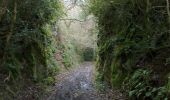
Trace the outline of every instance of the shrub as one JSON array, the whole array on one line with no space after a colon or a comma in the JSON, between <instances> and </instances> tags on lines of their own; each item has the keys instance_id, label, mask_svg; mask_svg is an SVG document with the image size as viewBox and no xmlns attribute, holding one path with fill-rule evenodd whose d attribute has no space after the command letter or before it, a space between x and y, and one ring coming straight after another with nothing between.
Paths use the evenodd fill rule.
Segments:
<instances>
[{"instance_id":1,"label":"shrub","mask_svg":"<svg viewBox=\"0 0 170 100\"><path fill-rule=\"evenodd\" d=\"M168 92L166 87L153 87L152 82L152 75L150 70L138 69L140 70L135 71L132 76L131 75L128 79L127 77L126 83L128 83L124 86L127 86L129 90L125 90L128 92L129 92L129 97L133 100L139 99L140 100L168 100L168 96L167 92Z\"/></svg>"},{"instance_id":2,"label":"shrub","mask_svg":"<svg viewBox=\"0 0 170 100\"><path fill-rule=\"evenodd\" d=\"M62 6L58 0L24 0L21 2L18 0L0 0L0 6L2 6L2 12L0 15L0 49L0 71L7 74L8 73L10 74L10 78L12 78L16 79L16 78L24 76L33 78L36 80L42 80L43 77L47 77L48 73L48 68L53 66L54 65L50 63L53 58L52 54L54 53L54 41L51 29L52 28L52 24L56 22L56 18L57 19L62 15L61 10Z\"/></svg>"},{"instance_id":3,"label":"shrub","mask_svg":"<svg viewBox=\"0 0 170 100\"><path fill-rule=\"evenodd\" d=\"M168 62L170 51L170 41L169 24L170 26L169 19L170 16L169 11L169 2L165 0L90 0L90 6L89 11L95 15L98 23L98 31L99 29L98 38L98 49L99 47L98 53L97 68L99 72L102 76L101 80L107 81L114 86L118 83L120 87L123 81L126 77L124 76L132 75L136 70L145 68L152 71L151 75L155 73L158 77L156 80L158 81L157 84L152 85L150 90L139 90L142 89L139 85L138 89L134 93L140 93L140 91L151 91L156 87L161 87L157 89L162 91L162 85L163 87L167 84L168 78L167 76L170 70ZM140 83L144 84L143 89L147 89L146 80L141 80L141 82L134 83L137 87ZM143 77L145 71L142 71L139 77ZM143 99L147 95L142 94ZM133 94L131 91L130 94ZM131 79L131 77L128 78Z\"/></svg>"},{"instance_id":4,"label":"shrub","mask_svg":"<svg viewBox=\"0 0 170 100\"><path fill-rule=\"evenodd\" d=\"M93 48L85 48L83 51L83 55L84 61L93 61L95 57L93 56L95 56L94 52L95 52Z\"/></svg>"}]
</instances>

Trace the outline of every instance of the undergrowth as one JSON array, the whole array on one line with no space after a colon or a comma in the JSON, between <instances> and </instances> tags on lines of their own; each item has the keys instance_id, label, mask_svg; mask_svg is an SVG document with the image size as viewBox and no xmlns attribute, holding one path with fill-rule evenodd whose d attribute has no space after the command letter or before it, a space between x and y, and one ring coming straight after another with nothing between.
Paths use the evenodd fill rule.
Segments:
<instances>
[{"instance_id":1,"label":"undergrowth","mask_svg":"<svg viewBox=\"0 0 170 100\"><path fill-rule=\"evenodd\" d=\"M89 3L90 8L89 9L89 13L93 13L96 17L97 22L99 31L97 45L98 43L98 48L97 69L101 76L101 81L106 81L114 87L120 87L123 85L124 81L129 80L127 81L126 92L129 93L129 98L140 99L158 100L167 99L167 94L169 90L167 92L167 85L169 82L168 76L170 69L169 70L170 44L170 36L169 29L170 23L169 1L163 0L90 0ZM150 79L154 84L150 85ZM147 69L145 70L141 69Z\"/></svg>"},{"instance_id":2,"label":"undergrowth","mask_svg":"<svg viewBox=\"0 0 170 100\"><path fill-rule=\"evenodd\" d=\"M125 91L129 92L129 95L130 99L135 100L137 99L142 100L151 100L149 99L158 100L168 100L168 90L165 86L161 87L153 87L154 84L152 79L153 75L152 77L152 72L150 70L140 69L136 71L131 75L133 76L130 76L125 79L124 86L123 86L125 90Z\"/></svg>"},{"instance_id":3,"label":"undergrowth","mask_svg":"<svg viewBox=\"0 0 170 100\"><path fill-rule=\"evenodd\" d=\"M53 75L58 69L56 63L54 59L55 47L55 41L53 35L52 28L53 26L62 14L62 5L60 1L58 0L22 0L22 2L18 0L0 0L0 56L0 73L2 73L5 77L2 78L3 84L11 85L18 82L21 86L20 81L27 79L29 80L31 84L34 84L34 82L42 82L47 84L51 83ZM4 97L3 93L0 96Z\"/></svg>"}]
</instances>

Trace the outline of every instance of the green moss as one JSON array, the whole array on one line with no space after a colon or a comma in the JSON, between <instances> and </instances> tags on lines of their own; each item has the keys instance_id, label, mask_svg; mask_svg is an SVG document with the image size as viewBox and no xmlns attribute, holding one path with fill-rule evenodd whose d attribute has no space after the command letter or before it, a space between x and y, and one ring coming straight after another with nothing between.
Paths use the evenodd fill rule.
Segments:
<instances>
[{"instance_id":1,"label":"green moss","mask_svg":"<svg viewBox=\"0 0 170 100\"><path fill-rule=\"evenodd\" d=\"M54 39L52 36L52 24L58 20L58 19L62 14L62 7L61 2L54 0L48 1L44 0L34 1L35 0L23 1L22 3L17 0L11 0L5 4L5 13L1 16L0 17L0 24L1 28L0 29L0 33L4 35L0 35L0 43L1 47L3 45L0 50L0 66L2 66L1 70L7 74L8 73L9 73L15 78L21 77L23 73L28 75L28 77L33 77L35 81L39 78L40 80L48 75L48 67L53 65L51 61L51 60L55 58L53 56L55 44ZM1 0L3 4L5 2Z\"/></svg>"},{"instance_id":2,"label":"green moss","mask_svg":"<svg viewBox=\"0 0 170 100\"><path fill-rule=\"evenodd\" d=\"M96 17L98 24L98 31L99 29L98 38L98 53L97 68L99 72L102 76L102 80L106 81L114 86L121 86L127 75L131 80L132 73L136 72L136 70L146 68L145 66L149 66L148 69L154 70L151 74L155 73L160 77L164 77L155 80L160 81L158 80L166 81L163 84L165 86L167 81L167 74L169 73L170 69L168 68L169 64L168 63L170 42L169 27L170 24L168 20L168 15L162 13L167 11L167 7L166 9L167 4L166 0L165 1L155 0L90 0L90 6L89 11L93 13ZM158 86L160 89L163 85L158 83L150 87L154 88ZM138 92L140 91L138 90L132 92ZM161 6L161 9L156 7ZM149 89L144 92L150 91ZM164 52L167 52L165 56ZM141 81L145 83L145 80ZM133 94L131 91L130 95ZM142 87L146 88L147 86ZM162 70L162 72L159 71ZM139 82L136 83L139 84Z\"/></svg>"},{"instance_id":3,"label":"green moss","mask_svg":"<svg viewBox=\"0 0 170 100\"><path fill-rule=\"evenodd\" d=\"M4 0L0 0L0 6L3 6L4 10L0 15L0 51L0 72L1 74L6 76L3 80L7 77L7 79L5 83L4 84L11 86L13 90L13 88L18 85L16 88L20 87L19 85L24 85L18 82L18 84L14 86L13 85L17 80L25 81L27 81L23 79L28 79L28 83L29 82L35 85L34 81L35 82L43 83L43 80L48 77L52 77L53 75L57 70L57 66L54 60L54 56L56 45L55 38L54 40L52 29L53 26L58 20L62 15L62 5L60 1L56 0L24 0L21 2L18 0L8 0L10 1ZM19 89L15 89L15 91L19 91ZM4 95L2 92L2 97L7 95ZM13 82L9 84L8 82ZM10 96L13 95L12 93ZM6 87L8 86L3 86ZM8 94L8 89L7 92Z\"/></svg>"}]
</instances>

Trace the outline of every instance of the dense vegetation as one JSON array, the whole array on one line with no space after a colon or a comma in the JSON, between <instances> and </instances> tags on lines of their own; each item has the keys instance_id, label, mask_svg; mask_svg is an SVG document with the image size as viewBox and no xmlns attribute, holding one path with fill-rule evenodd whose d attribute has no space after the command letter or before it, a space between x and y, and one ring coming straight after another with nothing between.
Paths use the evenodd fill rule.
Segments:
<instances>
[{"instance_id":1,"label":"dense vegetation","mask_svg":"<svg viewBox=\"0 0 170 100\"><path fill-rule=\"evenodd\" d=\"M63 16L59 22L58 32L59 30L60 35L58 36L60 44L62 48L60 49L62 52L63 63L67 68L71 66L72 67L74 67L81 63L82 61L87 60L92 60L94 51L96 47L96 33L94 28L95 26L95 22L94 24L93 18L87 18L87 16L86 16L82 6L83 5L81 0L68 0L65 5L65 7L64 11L66 14L67 15Z\"/></svg>"},{"instance_id":2,"label":"dense vegetation","mask_svg":"<svg viewBox=\"0 0 170 100\"><path fill-rule=\"evenodd\" d=\"M90 0L90 11L96 16L98 24L98 31L99 29L98 38L98 53L97 68L99 72L99 76L102 81L106 81L110 83L114 87L121 87L128 93L130 98L133 99L162 100L164 99L167 100L169 90L169 86L170 58L170 31L169 33L170 25L170 15L169 0Z\"/></svg>"},{"instance_id":3,"label":"dense vegetation","mask_svg":"<svg viewBox=\"0 0 170 100\"><path fill-rule=\"evenodd\" d=\"M34 99L40 99L39 95L45 95L41 92L45 92L40 89L46 89L46 85L50 85L54 84L56 72L64 67L68 69L69 67L73 66L77 66L77 64L84 60L83 57L86 57L82 54L87 51L89 55L87 58L91 60L92 55L90 57L89 50L82 51L87 47L95 48L91 47L95 44L93 37L90 33L91 32L87 33L88 28L92 31L90 26L86 27L85 25L92 22L81 21L67 20L67 17L71 15L78 17L80 16L76 14L73 14L75 9L70 9L68 14L66 5L64 5L64 1L58 0L23 0L22 2L18 0L0 0L0 99L21 99L25 98ZM76 37L80 35L82 35L81 39ZM77 6L78 10L81 10L81 8ZM83 24L86 24L83 26L87 29L82 28ZM62 18L66 18L66 20L62 20ZM93 53L92 49L90 53ZM63 15L65 11L65 16ZM70 26L66 25L69 24Z\"/></svg>"},{"instance_id":4,"label":"dense vegetation","mask_svg":"<svg viewBox=\"0 0 170 100\"><path fill-rule=\"evenodd\" d=\"M42 81L52 75L56 68L55 61L51 61L54 59L53 56L55 46L54 43L54 39L52 36L52 27L62 14L62 6L59 0L21 0L23 1L17 0L0 0L0 64L1 82L16 81L18 80L29 79L36 81Z\"/></svg>"},{"instance_id":5,"label":"dense vegetation","mask_svg":"<svg viewBox=\"0 0 170 100\"><path fill-rule=\"evenodd\" d=\"M85 4L84 0L70 0L71 4L64 4L70 8L64 7L60 0L22 0L22 2L18 0L0 0L0 81L0 99L11 99L17 96L18 90L24 91L25 87L30 84L33 84L31 92L33 94L32 89L38 88L36 83L47 84L52 84L55 79L53 77L58 69L57 65L67 67L74 66L81 61L91 61L95 59L96 39L96 32L98 32L98 38L97 43L98 47L97 56L97 62L96 66L98 73L97 80L103 81L108 83L113 87L123 88L121 89L128 94L130 100L167 100L170 96L170 37L170 4L169 0L85 0L89 2ZM96 26L92 15L86 16L88 13L95 15L97 26L97 30L92 28ZM65 17L59 18L63 15L63 11L66 11ZM80 11L85 11L83 15L79 15ZM17 83L20 88L15 88ZM55 38L54 34L56 32L57 38ZM87 6L88 11L85 10ZM35 97L36 99L40 97Z\"/></svg>"}]
</instances>

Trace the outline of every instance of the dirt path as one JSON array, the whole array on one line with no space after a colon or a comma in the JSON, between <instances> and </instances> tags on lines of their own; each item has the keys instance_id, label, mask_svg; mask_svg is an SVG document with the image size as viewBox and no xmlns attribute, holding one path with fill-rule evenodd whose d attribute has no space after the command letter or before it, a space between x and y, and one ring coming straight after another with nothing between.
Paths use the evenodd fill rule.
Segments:
<instances>
[{"instance_id":1,"label":"dirt path","mask_svg":"<svg viewBox=\"0 0 170 100\"><path fill-rule=\"evenodd\" d=\"M122 94L118 91L117 90L113 91L109 90L106 90L105 93L98 92L95 88L93 80L94 80L94 73L93 75L94 70L93 63L89 62L85 62L79 67L72 70L58 75L57 78L58 79L56 85L54 93L47 99L50 100L125 100L122 98L124 98Z\"/></svg>"}]
</instances>

